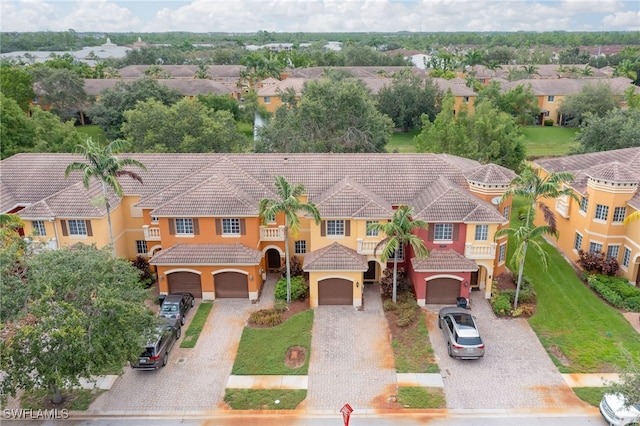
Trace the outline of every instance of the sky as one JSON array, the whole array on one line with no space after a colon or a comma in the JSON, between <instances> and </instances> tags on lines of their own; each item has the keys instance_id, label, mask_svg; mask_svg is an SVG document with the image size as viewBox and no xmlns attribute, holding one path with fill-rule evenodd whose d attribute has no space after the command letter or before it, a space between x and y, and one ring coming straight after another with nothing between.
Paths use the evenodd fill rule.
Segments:
<instances>
[{"instance_id":1,"label":"sky","mask_svg":"<svg viewBox=\"0 0 640 426\"><path fill-rule=\"evenodd\" d=\"M385 32L408 31L418 32L489 31L640 31L640 0L612 0L205 0L181 1L165 0L0 0L0 31L7 32L48 31L64 31L72 29L78 32L164 32L168 31L245 33L263 30L271 32Z\"/></svg>"}]
</instances>

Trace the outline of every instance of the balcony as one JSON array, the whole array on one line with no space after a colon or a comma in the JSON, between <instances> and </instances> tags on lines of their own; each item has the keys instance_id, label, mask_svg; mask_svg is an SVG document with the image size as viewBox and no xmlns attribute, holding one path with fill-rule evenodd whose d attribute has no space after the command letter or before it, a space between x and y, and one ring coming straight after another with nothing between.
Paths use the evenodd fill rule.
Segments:
<instances>
[{"instance_id":1,"label":"balcony","mask_svg":"<svg viewBox=\"0 0 640 426\"><path fill-rule=\"evenodd\" d=\"M151 227L148 225L143 225L143 229L144 235L146 241L161 241L160 228L158 227Z\"/></svg>"},{"instance_id":2,"label":"balcony","mask_svg":"<svg viewBox=\"0 0 640 426\"><path fill-rule=\"evenodd\" d=\"M479 245L467 243L465 246L465 257L469 259L476 259L481 260L483 259L490 260L495 258L496 250L496 243L494 243Z\"/></svg>"},{"instance_id":3,"label":"balcony","mask_svg":"<svg viewBox=\"0 0 640 426\"><path fill-rule=\"evenodd\" d=\"M260 241L285 241L285 227L282 225L275 228L270 228L262 226L260 228Z\"/></svg>"},{"instance_id":4,"label":"balcony","mask_svg":"<svg viewBox=\"0 0 640 426\"><path fill-rule=\"evenodd\" d=\"M368 240L366 241L362 239L357 239L357 254L368 255L374 254L375 247L381 242L378 240L372 240L374 241ZM382 253L382 248L378 250L378 254Z\"/></svg>"},{"instance_id":5,"label":"balcony","mask_svg":"<svg viewBox=\"0 0 640 426\"><path fill-rule=\"evenodd\" d=\"M564 218L569 218L569 207L568 203L560 199L556 199L556 211Z\"/></svg>"}]
</instances>

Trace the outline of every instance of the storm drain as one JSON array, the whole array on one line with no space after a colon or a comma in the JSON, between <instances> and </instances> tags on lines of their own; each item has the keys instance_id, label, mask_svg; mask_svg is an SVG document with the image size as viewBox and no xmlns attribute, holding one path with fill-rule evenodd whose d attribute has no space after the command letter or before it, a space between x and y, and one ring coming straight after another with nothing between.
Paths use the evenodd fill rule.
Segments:
<instances>
[{"instance_id":1,"label":"storm drain","mask_svg":"<svg viewBox=\"0 0 640 426\"><path fill-rule=\"evenodd\" d=\"M176 364L180 365L181 364L185 364L187 360L187 358L181 357L183 358L178 358L178 361L177 359Z\"/></svg>"}]
</instances>

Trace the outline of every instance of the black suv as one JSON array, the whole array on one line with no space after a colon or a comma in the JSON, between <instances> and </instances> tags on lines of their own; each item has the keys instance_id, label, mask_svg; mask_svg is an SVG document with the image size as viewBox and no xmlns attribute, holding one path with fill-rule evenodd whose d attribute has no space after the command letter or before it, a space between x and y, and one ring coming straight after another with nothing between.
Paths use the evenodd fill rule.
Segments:
<instances>
[{"instance_id":1,"label":"black suv","mask_svg":"<svg viewBox=\"0 0 640 426\"><path fill-rule=\"evenodd\" d=\"M157 328L155 337L146 345L143 351L136 361L131 362L132 369L150 370L154 370L166 365L168 361L168 354L176 342L181 336L181 323L176 319L163 319L161 324Z\"/></svg>"},{"instance_id":2,"label":"black suv","mask_svg":"<svg viewBox=\"0 0 640 426\"><path fill-rule=\"evenodd\" d=\"M162 304L158 315L163 318L174 319L179 320L182 325L184 325L187 312L194 306L195 302L193 295L189 293L181 293L179 294L171 294L166 296Z\"/></svg>"}]
</instances>

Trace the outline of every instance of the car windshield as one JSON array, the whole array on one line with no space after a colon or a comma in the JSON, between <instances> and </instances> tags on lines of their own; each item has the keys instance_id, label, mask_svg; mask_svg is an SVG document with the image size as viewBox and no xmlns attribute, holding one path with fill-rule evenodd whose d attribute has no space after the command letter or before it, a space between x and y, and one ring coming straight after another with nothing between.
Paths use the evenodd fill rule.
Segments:
<instances>
[{"instance_id":1,"label":"car windshield","mask_svg":"<svg viewBox=\"0 0 640 426\"><path fill-rule=\"evenodd\" d=\"M162 307L162 312L177 312L178 310L178 306L177 304L169 303L164 303Z\"/></svg>"},{"instance_id":2,"label":"car windshield","mask_svg":"<svg viewBox=\"0 0 640 426\"><path fill-rule=\"evenodd\" d=\"M458 344L463 345L471 346L472 345L481 345L482 343L481 338L479 337L458 337L457 342Z\"/></svg>"}]
</instances>

